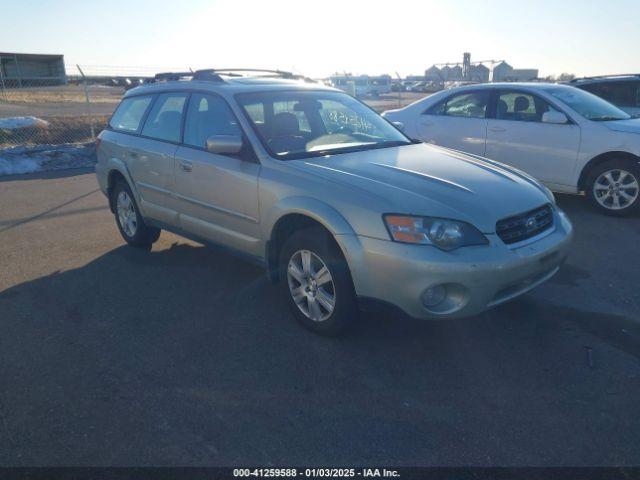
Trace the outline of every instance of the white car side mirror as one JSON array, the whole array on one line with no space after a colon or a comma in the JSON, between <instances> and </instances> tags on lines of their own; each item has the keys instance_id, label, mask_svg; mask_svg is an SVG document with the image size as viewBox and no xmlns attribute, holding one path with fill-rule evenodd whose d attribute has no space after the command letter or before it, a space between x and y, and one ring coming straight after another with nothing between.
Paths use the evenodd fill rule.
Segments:
<instances>
[{"instance_id":1,"label":"white car side mirror","mask_svg":"<svg viewBox=\"0 0 640 480\"><path fill-rule=\"evenodd\" d=\"M543 113L541 121L544 123L557 124L564 124L568 123L568 118L564 113L556 111L548 111Z\"/></svg>"}]
</instances>

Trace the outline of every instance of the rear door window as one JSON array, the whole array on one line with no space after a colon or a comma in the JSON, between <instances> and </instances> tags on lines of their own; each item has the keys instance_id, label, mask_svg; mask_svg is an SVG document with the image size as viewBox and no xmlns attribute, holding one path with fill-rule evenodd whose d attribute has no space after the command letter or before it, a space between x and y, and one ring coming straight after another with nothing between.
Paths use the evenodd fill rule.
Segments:
<instances>
[{"instance_id":1,"label":"rear door window","mask_svg":"<svg viewBox=\"0 0 640 480\"><path fill-rule=\"evenodd\" d=\"M161 140L172 142L180 142L182 118L187 96L185 93L167 93L159 95L151 110L143 128L142 135Z\"/></svg>"},{"instance_id":2,"label":"rear door window","mask_svg":"<svg viewBox=\"0 0 640 480\"><path fill-rule=\"evenodd\" d=\"M425 113L432 115L439 115L455 117L478 118L485 118L487 107L489 100L489 91L475 91L453 95L445 100L437 104Z\"/></svg>"},{"instance_id":3,"label":"rear door window","mask_svg":"<svg viewBox=\"0 0 640 480\"><path fill-rule=\"evenodd\" d=\"M109 126L114 130L133 133L137 133L140 127L140 123L152 100L152 96L139 96L127 98L122 101L109 121Z\"/></svg>"}]
</instances>

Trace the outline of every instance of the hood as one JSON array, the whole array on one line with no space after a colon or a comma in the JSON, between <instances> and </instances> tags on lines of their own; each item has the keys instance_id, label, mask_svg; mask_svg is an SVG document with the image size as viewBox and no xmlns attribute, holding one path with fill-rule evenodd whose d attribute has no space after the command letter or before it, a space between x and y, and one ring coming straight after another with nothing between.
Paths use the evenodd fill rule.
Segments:
<instances>
[{"instance_id":1,"label":"hood","mask_svg":"<svg viewBox=\"0 0 640 480\"><path fill-rule=\"evenodd\" d=\"M401 213L457 219L470 223L485 233L494 233L497 220L536 208L551 201L541 186L530 178L494 162L487 161L458 152L425 144L416 144L406 146L341 154L304 160L291 161L299 168L324 177L333 183L340 183L354 189L364 190L380 199L384 199L386 211L379 213Z\"/></svg>"},{"instance_id":2,"label":"hood","mask_svg":"<svg viewBox=\"0 0 640 480\"><path fill-rule=\"evenodd\" d=\"M635 133L640 134L640 118L632 118L632 119L601 122L608 128L613 131L628 133Z\"/></svg>"}]
</instances>

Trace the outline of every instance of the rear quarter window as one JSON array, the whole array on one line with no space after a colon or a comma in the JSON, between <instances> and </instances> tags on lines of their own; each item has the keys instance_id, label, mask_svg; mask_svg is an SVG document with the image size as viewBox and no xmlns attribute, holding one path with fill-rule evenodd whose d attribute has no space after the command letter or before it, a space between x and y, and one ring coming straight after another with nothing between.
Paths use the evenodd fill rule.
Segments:
<instances>
[{"instance_id":1,"label":"rear quarter window","mask_svg":"<svg viewBox=\"0 0 640 480\"><path fill-rule=\"evenodd\" d=\"M141 122L152 100L152 96L129 97L122 101L109 121L109 126L113 129L119 131L135 133L139 130Z\"/></svg>"}]
</instances>

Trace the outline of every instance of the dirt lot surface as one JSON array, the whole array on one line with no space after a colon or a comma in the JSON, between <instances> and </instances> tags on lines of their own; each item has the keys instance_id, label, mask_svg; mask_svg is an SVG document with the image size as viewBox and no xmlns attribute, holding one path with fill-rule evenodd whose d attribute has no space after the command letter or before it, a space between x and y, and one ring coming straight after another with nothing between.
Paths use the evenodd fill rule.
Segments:
<instances>
[{"instance_id":1,"label":"dirt lot surface","mask_svg":"<svg viewBox=\"0 0 640 480\"><path fill-rule=\"evenodd\" d=\"M575 248L556 278L520 299L471 319L442 322L419 322L382 314L363 314L355 333L339 339L320 338L302 329L290 318L280 297L260 269L222 253L164 232L150 253L124 246L93 174L72 170L59 173L0 178L0 465L8 465L400 465L640 465L638 398L640 394L640 280L637 243L640 218L616 219L593 213L580 198L560 196L559 201L576 227Z\"/></svg>"},{"instance_id":2,"label":"dirt lot surface","mask_svg":"<svg viewBox=\"0 0 640 480\"><path fill-rule=\"evenodd\" d=\"M374 109L379 112L387 110L400 108L416 101L431 94L428 93L400 92L402 93L393 93L382 95L377 98L368 98L361 99Z\"/></svg>"},{"instance_id":3,"label":"dirt lot surface","mask_svg":"<svg viewBox=\"0 0 640 480\"><path fill-rule=\"evenodd\" d=\"M10 92L10 97L11 102L7 103L0 97L0 117L34 116L39 117L54 117L85 116L89 114L93 116L106 116L112 113L124 93L124 89L120 87L90 87L90 104L88 112L83 90L71 85L68 89L36 90L31 92L27 89ZM375 98L368 97L362 99L373 108L380 112L409 104L427 95L423 93L401 92L399 96L395 93L385 95Z\"/></svg>"}]
</instances>

